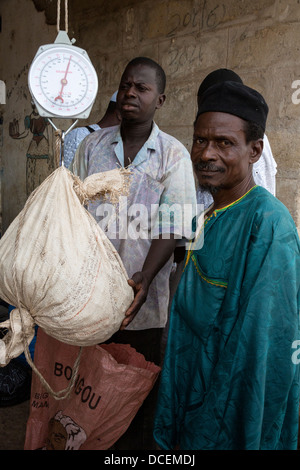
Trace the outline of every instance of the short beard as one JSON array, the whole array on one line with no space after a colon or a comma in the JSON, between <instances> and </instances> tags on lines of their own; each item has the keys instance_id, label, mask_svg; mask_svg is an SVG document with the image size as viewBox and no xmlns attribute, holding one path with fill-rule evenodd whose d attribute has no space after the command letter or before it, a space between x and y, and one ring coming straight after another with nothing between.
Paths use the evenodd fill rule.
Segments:
<instances>
[{"instance_id":1,"label":"short beard","mask_svg":"<svg viewBox=\"0 0 300 470\"><path fill-rule=\"evenodd\" d=\"M194 171L196 172L204 169L208 171L218 171L223 174L225 170L222 168L216 167L214 164L210 163L198 162L194 164ZM212 196L219 192L222 188L222 185L218 186L213 186L208 183L202 184L198 183L203 189L208 191L210 192Z\"/></svg>"},{"instance_id":2,"label":"short beard","mask_svg":"<svg viewBox=\"0 0 300 470\"><path fill-rule=\"evenodd\" d=\"M204 185L199 183L200 187L207 191L209 191L211 194L213 196L219 192L222 188L222 186L213 186L209 184L204 184Z\"/></svg>"}]
</instances>

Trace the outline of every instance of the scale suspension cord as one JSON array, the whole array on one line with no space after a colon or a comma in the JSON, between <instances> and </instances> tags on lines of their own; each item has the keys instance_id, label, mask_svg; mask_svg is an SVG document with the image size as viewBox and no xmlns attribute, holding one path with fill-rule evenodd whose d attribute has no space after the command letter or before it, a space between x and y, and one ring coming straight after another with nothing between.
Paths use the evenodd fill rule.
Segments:
<instances>
[{"instance_id":1,"label":"scale suspension cord","mask_svg":"<svg viewBox=\"0 0 300 470\"><path fill-rule=\"evenodd\" d=\"M60 16L61 4L61 0L57 0L57 32L61 31L60 30ZM68 0L65 0L65 30L68 34Z\"/></svg>"}]
</instances>

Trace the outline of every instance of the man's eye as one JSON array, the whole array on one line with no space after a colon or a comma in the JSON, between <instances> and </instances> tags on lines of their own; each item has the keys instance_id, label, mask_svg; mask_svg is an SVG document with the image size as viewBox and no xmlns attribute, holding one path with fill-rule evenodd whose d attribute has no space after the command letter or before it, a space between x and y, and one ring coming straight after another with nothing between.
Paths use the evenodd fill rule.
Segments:
<instances>
[{"instance_id":1,"label":"man's eye","mask_svg":"<svg viewBox=\"0 0 300 470\"><path fill-rule=\"evenodd\" d=\"M203 144L204 141L205 140L200 137L195 137L193 140L195 144Z\"/></svg>"},{"instance_id":2,"label":"man's eye","mask_svg":"<svg viewBox=\"0 0 300 470\"><path fill-rule=\"evenodd\" d=\"M231 146L231 142L230 141L226 139L223 139L218 142L219 147L223 148Z\"/></svg>"}]
</instances>

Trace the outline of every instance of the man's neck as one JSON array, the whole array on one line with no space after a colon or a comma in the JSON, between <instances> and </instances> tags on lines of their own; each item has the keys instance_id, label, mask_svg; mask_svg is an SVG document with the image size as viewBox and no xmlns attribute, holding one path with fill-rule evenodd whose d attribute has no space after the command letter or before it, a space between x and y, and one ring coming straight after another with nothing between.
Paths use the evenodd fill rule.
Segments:
<instances>
[{"instance_id":1,"label":"man's neck","mask_svg":"<svg viewBox=\"0 0 300 470\"><path fill-rule=\"evenodd\" d=\"M151 133L153 125L153 121L149 121L141 123L134 123L126 121L122 121L121 126L121 134L123 142L133 143L137 142L141 142L145 143L149 137Z\"/></svg>"},{"instance_id":2,"label":"man's neck","mask_svg":"<svg viewBox=\"0 0 300 470\"><path fill-rule=\"evenodd\" d=\"M119 124L118 120L112 114L111 116L107 115L103 117L97 124L100 128L105 128L115 126Z\"/></svg>"},{"instance_id":3,"label":"man's neck","mask_svg":"<svg viewBox=\"0 0 300 470\"><path fill-rule=\"evenodd\" d=\"M246 194L249 190L255 186L255 183L252 175L240 183L236 186L232 188L222 188L215 192L212 196L214 200L214 203L208 214L209 216L215 209L221 209L231 204L239 199Z\"/></svg>"},{"instance_id":4,"label":"man's neck","mask_svg":"<svg viewBox=\"0 0 300 470\"><path fill-rule=\"evenodd\" d=\"M148 139L152 131L153 121L145 123L134 124L122 121L120 130L123 142L124 154L124 166L127 167L134 159L137 154L144 144Z\"/></svg>"}]
</instances>

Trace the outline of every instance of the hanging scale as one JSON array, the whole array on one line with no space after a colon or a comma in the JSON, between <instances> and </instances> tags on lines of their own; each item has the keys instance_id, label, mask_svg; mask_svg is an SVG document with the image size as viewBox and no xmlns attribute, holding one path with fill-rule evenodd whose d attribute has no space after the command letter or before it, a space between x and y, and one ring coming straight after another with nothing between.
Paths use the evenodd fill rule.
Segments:
<instances>
[{"instance_id":1,"label":"hanging scale","mask_svg":"<svg viewBox=\"0 0 300 470\"><path fill-rule=\"evenodd\" d=\"M28 80L29 89L34 103L40 116L47 118L56 131L61 134L61 161L63 166L63 148L65 135L75 126L79 119L86 119L89 115L97 95L98 87L98 80L96 72L92 64L86 51L73 45L75 40L70 41L67 31L67 0L65 0L65 15L66 31L59 30L60 14L60 0L58 0L57 28L58 34L54 43L41 46L38 50L29 69ZM71 119L76 119L66 132L59 131L52 121L52 118Z\"/></svg>"}]
</instances>

